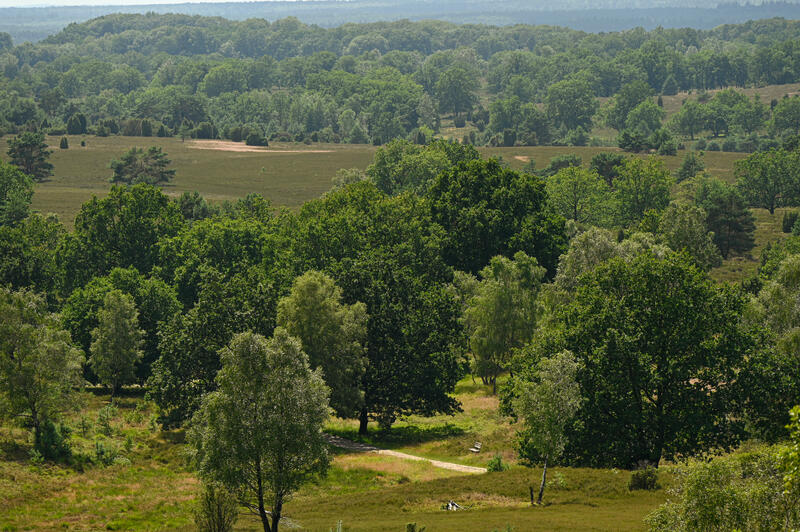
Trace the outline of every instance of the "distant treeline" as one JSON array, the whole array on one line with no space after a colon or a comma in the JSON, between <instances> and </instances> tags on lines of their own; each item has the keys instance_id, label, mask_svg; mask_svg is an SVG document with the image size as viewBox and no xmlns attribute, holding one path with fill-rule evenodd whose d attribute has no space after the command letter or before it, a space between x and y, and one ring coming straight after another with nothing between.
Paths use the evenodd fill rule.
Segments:
<instances>
[{"instance_id":1,"label":"distant treeline","mask_svg":"<svg viewBox=\"0 0 800 532\"><path fill-rule=\"evenodd\" d=\"M43 130L52 134L190 135L194 137L244 139L250 136L300 141L383 143L400 136L424 142L437 132L444 117L459 129L469 123L467 142L505 144L586 143L586 133L598 120L618 129L642 129L642 135L658 130L664 114L650 108L638 109L636 124L628 125L628 113L652 95L694 90L793 83L800 79L800 22L777 19L750 22L708 30L680 29L635 30L596 34L547 26L507 26L461 25L438 21L349 24L329 29L306 25L296 19L230 21L223 18L152 14L114 14L71 26L39 43L13 46L8 34L0 36L0 132ZM716 135L729 129L698 118L689 135L708 129ZM744 131L757 134L768 118L759 106L755 124ZM597 98L619 95L611 109L600 110ZM795 128L791 117L787 129Z\"/></svg>"},{"instance_id":2,"label":"distant treeline","mask_svg":"<svg viewBox=\"0 0 800 532\"><path fill-rule=\"evenodd\" d=\"M500 2L444 0L436 2L424 0L410 0L405 2L356 0L348 1L323 0L319 1L289 1L206 3L186 3L126 6L73 6L38 8L0 8L0 31L11 33L15 43L41 40L74 22L80 23L97 17L115 13L175 13L241 20L252 18L278 19L293 16L308 24L332 27L354 22L368 22L402 20L441 20L457 23L504 25L529 24L563 26L589 32L618 31L639 27L647 29L689 27L708 30L719 25L741 23L749 20L779 17L790 19L800 18L800 5L795 2L727 2L716 6L696 1L662 1L640 2L624 0L596 1L566 0L554 5L543 0L505 0Z\"/></svg>"}]
</instances>

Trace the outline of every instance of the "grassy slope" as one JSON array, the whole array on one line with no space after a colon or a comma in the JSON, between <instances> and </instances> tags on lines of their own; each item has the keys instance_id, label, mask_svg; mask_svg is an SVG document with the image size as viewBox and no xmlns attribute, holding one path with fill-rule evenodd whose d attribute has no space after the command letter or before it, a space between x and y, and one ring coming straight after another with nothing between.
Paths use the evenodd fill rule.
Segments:
<instances>
[{"instance_id":1,"label":"grassy slope","mask_svg":"<svg viewBox=\"0 0 800 532\"><path fill-rule=\"evenodd\" d=\"M642 518L665 499L665 492L628 492L628 472L614 470L551 468L545 507L530 508L528 486L537 486L542 471L514 465L509 472L471 475L433 468L427 464L371 454L336 453L328 476L304 487L286 507L286 515L309 530L329 530L341 518L347 530L403 530L406 522L416 522L436 531L490 530L511 525L517 530L642 530ZM88 464L83 467L32 466L27 459L28 448L27 431L0 427L0 530L50 530L57 529L192 530L191 507L200 485L186 462L182 432L155 432L150 429L151 409L135 407L142 399L120 398L112 437L101 436L94 421L108 397L85 394L79 411L67 417L74 428L73 445L78 455L92 455L96 438L116 446L132 463L101 467ZM457 396L464 404L464 412L453 417L408 418L389 434L371 433L371 440L413 453L484 465L496 450L509 457L513 427L496 413L496 399L466 378L458 385ZM440 507L450 499L471 508L467 512L444 512ZM467 446L477 439L484 441L486 451L479 456L468 456ZM259 523L244 512L237 529L258 530ZM348 432L348 423L331 422L338 432ZM80 431L80 416L89 421L85 434ZM127 436L133 441L129 452L123 448ZM667 473L661 475L666 487L673 478Z\"/></svg>"}]
</instances>

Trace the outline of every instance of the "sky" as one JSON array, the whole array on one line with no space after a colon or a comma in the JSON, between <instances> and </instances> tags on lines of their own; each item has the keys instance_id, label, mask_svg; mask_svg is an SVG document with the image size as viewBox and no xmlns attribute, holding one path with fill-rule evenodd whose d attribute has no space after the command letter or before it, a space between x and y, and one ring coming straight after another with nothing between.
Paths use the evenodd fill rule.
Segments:
<instances>
[{"instance_id":1,"label":"sky","mask_svg":"<svg viewBox=\"0 0 800 532\"><path fill-rule=\"evenodd\" d=\"M77 5L87 6L127 5L141 5L164 4L191 3L218 3L234 1L235 0L191 0L191 2L184 0L0 0L0 7L36 7L59 6L75 6Z\"/></svg>"}]
</instances>

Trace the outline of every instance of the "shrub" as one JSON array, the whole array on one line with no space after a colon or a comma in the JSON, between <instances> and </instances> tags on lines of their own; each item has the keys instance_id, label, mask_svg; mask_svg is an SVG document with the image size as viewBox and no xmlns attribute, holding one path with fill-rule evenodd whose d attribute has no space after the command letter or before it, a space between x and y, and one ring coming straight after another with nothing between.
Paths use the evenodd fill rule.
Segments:
<instances>
[{"instance_id":1,"label":"shrub","mask_svg":"<svg viewBox=\"0 0 800 532\"><path fill-rule=\"evenodd\" d=\"M454 118L454 126L457 128L461 128L465 127L466 123L466 118L462 115L461 115Z\"/></svg>"},{"instance_id":2,"label":"shrub","mask_svg":"<svg viewBox=\"0 0 800 532\"><path fill-rule=\"evenodd\" d=\"M118 411L118 410L113 404L109 404L99 410L97 422L99 432L109 437L113 432L113 428L111 424L112 419L114 418Z\"/></svg>"},{"instance_id":3,"label":"shrub","mask_svg":"<svg viewBox=\"0 0 800 532\"><path fill-rule=\"evenodd\" d=\"M268 140L264 137L257 133L251 133L246 136L245 144L249 146L268 146Z\"/></svg>"},{"instance_id":4,"label":"shrub","mask_svg":"<svg viewBox=\"0 0 800 532\"><path fill-rule=\"evenodd\" d=\"M231 494L222 487L210 484L206 484L194 512L194 519L197 529L202 532L231 532L238 517L238 510L237 505Z\"/></svg>"},{"instance_id":5,"label":"shrub","mask_svg":"<svg viewBox=\"0 0 800 532\"><path fill-rule=\"evenodd\" d=\"M694 146L695 150L705 150L707 147L707 143L706 139L702 139L697 140Z\"/></svg>"},{"instance_id":6,"label":"shrub","mask_svg":"<svg viewBox=\"0 0 800 532\"><path fill-rule=\"evenodd\" d=\"M737 152L737 141L733 138L726 138L722 144L722 151L729 152Z\"/></svg>"},{"instance_id":7,"label":"shrub","mask_svg":"<svg viewBox=\"0 0 800 532\"><path fill-rule=\"evenodd\" d=\"M69 443L70 430L67 426L55 423L50 420L46 420L41 427L34 444L34 448L41 456L44 460L59 461L70 459L71 451Z\"/></svg>"},{"instance_id":8,"label":"shrub","mask_svg":"<svg viewBox=\"0 0 800 532\"><path fill-rule=\"evenodd\" d=\"M658 472L656 468L651 466L646 466L646 467L632 472L628 485L628 490L653 490L658 489Z\"/></svg>"},{"instance_id":9,"label":"shrub","mask_svg":"<svg viewBox=\"0 0 800 532\"><path fill-rule=\"evenodd\" d=\"M62 137L59 145L60 149L67 149L69 148L68 141L67 137Z\"/></svg>"},{"instance_id":10,"label":"shrub","mask_svg":"<svg viewBox=\"0 0 800 532\"><path fill-rule=\"evenodd\" d=\"M782 233L791 233L794 226L798 218L798 211L788 211L784 213L782 221Z\"/></svg>"},{"instance_id":11,"label":"shrub","mask_svg":"<svg viewBox=\"0 0 800 532\"><path fill-rule=\"evenodd\" d=\"M101 440L95 441L95 454L94 461L99 464L108 466L113 464L118 457L118 449L110 442L106 442Z\"/></svg>"},{"instance_id":12,"label":"shrub","mask_svg":"<svg viewBox=\"0 0 800 532\"><path fill-rule=\"evenodd\" d=\"M490 459L487 465L487 472L500 472L508 470L509 466L502 461L502 457L500 454L496 454L492 459Z\"/></svg>"},{"instance_id":13,"label":"shrub","mask_svg":"<svg viewBox=\"0 0 800 532\"><path fill-rule=\"evenodd\" d=\"M720 147L718 143L715 141L713 141L708 143L707 148L708 151L712 151L716 152L720 151Z\"/></svg>"}]
</instances>

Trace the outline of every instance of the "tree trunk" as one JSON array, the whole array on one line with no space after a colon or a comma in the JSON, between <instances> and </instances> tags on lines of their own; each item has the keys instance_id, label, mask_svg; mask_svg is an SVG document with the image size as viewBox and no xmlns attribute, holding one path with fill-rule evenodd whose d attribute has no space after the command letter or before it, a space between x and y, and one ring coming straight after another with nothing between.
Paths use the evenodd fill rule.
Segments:
<instances>
[{"instance_id":1,"label":"tree trunk","mask_svg":"<svg viewBox=\"0 0 800 532\"><path fill-rule=\"evenodd\" d=\"M359 434L363 435L367 435L368 417L368 413L365 407L361 412L359 418Z\"/></svg>"},{"instance_id":2,"label":"tree trunk","mask_svg":"<svg viewBox=\"0 0 800 532\"><path fill-rule=\"evenodd\" d=\"M278 532L279 522L281 518L282 506L282 497L277 495L276 494L274 506L272 510L272 532Z\"/></svg>"},{"instance_id":3,"label":"tree trunk","mask_svg":"<svg viewBox=\"0 0 800 532\"><path fill-rule=\"evenodd\" d=\"M497 375L498 375L496 370L491 380L492 382L492 395L496 395L496 387Z\"/></svg>"},{"instance_id":4,"label":"tree trunk","mask_svg":"<svg viewBox=\"0 0 800 532\"><path fill-rule=\"evenodd\" d=\"M261 519L264 532L270 532L271 529L269 519L264 506L264 494L262 482L261 467L260 460L256 460L257 487L258 511Z\"/></svg>"},{"instance_id":5,"label":"tree trunk","mask_svg":"<svg viewBox=\"0 0 800 532\"><path fill-rule=\"evenodd\" d=\"M545 488L547 471L547 458L545 455L544 461L542 478L538 495L537 502L536 504L539 505L542 503L543 493Z\"/></svg>"},{"instance_id":6,"label":"tree trunk","mask_svg":"<svg viewBox=\"0 0 800 532\"><path fill-rule=\"evenodd\" d=\"M529 485L530 498L530 502L533 507L535 505L534 498L534 489L532 485L530 487Z\"/></svg>"}]
</instances>

